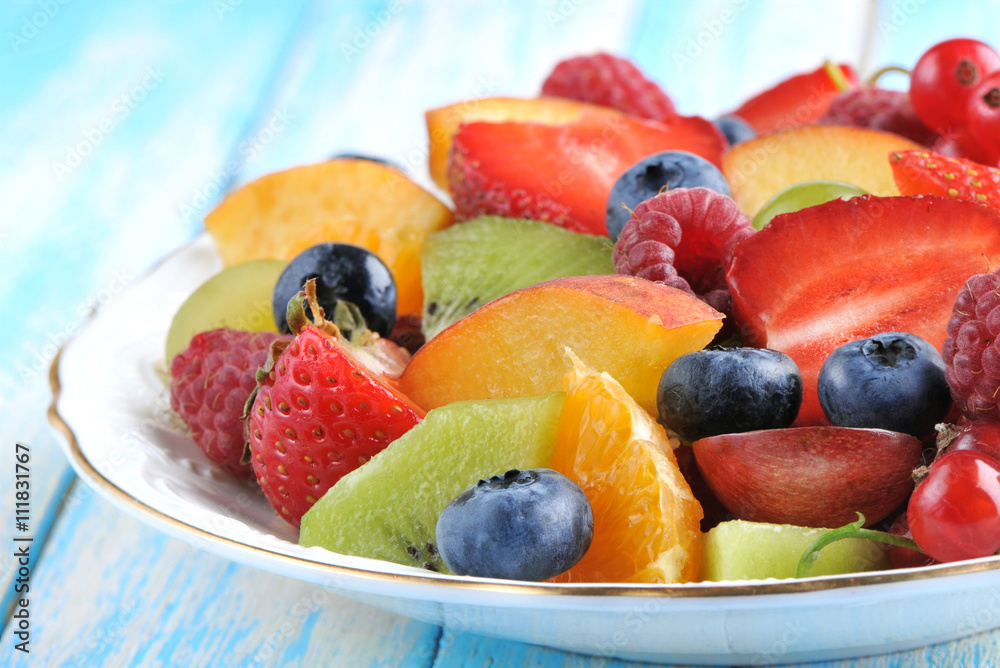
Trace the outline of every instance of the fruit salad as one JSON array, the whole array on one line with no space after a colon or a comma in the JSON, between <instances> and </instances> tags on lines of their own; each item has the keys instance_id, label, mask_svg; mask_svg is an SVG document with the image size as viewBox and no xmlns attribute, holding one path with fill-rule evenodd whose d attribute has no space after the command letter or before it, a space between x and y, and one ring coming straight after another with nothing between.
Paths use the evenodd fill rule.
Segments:
<instances>
[{"instance_id":1,"label":"fruit salad","mask_svg":"<svg viewBox=\"0 0 1000 668\"><path fill-rule=\"evenodd\" d=\"M798 577L919 566L994 555L1000 550L1000 347L1000 270L991 271L1000 255L1000 54L977 40L955 39L933 46L912 66L908 91L881 89L878 73L863 83L850 65L832 63L792 76L714 120L678 114L669 94L628 60L609 54L581 55L556 63L534 98L484 98L429 110L429 174L443 196L430 193L385 159L353 155L265 176L230 194L205 220L226 267L187 298L165 339L172 405L208 458L232 476L253 477L278 516L300 529L300 544L457 575L530 581L668 583Z\"/></svg>"}]
</instances>

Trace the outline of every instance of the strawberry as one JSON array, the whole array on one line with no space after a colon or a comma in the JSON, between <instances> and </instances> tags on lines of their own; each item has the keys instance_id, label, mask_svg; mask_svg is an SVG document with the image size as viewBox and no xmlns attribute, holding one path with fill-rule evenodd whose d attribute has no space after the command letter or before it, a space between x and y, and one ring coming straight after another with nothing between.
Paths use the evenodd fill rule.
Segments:
<instances>
[{"instance_id":1,"label":"strawberry","mask_svg":"<svg viewBox=\"0 0 1000 668\"><path fill-rule=\"evenodd\" d=\"M843 91L858 85L857 77L853 69L845 64L838 65L828 62L814 71L793 76L746 101L739 108L727 115L738 116L747 122L760 134L784 128L817 122L826 114L831 101Z\"/></svg>"},{"instance_id":2,"label":"strawberry","mask_svg":"<svg viewBox=\"0 0 1000 668\"><path fill-rule=\"evenodd\" d=\"M614 116L584 112L576 121L555 125L520 122L489 123L477 122L463 124L455 136L449 167L449 188L453 196L458 221L489 214L547 221L579 232L606 235L605 211L609 194L618 176L645 156L665 150L685 150L697 154L718 165L726 145L724 138L714 125L702 118L678 116L661 123L625 116Z\"/></svg>"},{"instance_id":3,"label":"strawberry","mask_svg":"<svg viewBox=\"0 0 1000 668\"><path fill-rule=\"evenodd\" d=\"M737 245L727 273L734 317L746 344L780 350L793 358L803 374L804 398L797 422L800 426L826 423L817 395L817 380L821 366L831 352L844 343L881 332L910 332L941 349L956 296L969 276L982 272L986 259L1000 255L1000 213L969 203L937 197L886 197L863 196L844 201L839 199L774 218L765 228Z\"/></svg>"},{"instance_id":4,"label":"strawberry","mask_svg":"<svg viewBox=\"0 0 1000 668\"><path fill-rule=\"evenodd\" d=\"M966 201L976 202L1000 210L1000 169L980 164L967 159L950 157L930 151L909 150L892 152L889 158L896 184L901 194L906 195L931 194Z\"/></svg>"},{"instance_id":5,"label":"strawberry","mask_svg":"<svg viewBox=\"0 0 1000 668\"><path fill-rule=\"evenodd\" d=\"M315 281L308 282L306 292L315 322L306 323L300 296L294 310L299 315L290 322L296 335L292 341L273 344L269 364L258 372L258 387L247 408L250 461L265 496L282 517L297 527L303 514L332 486L423 419L424 412L394 387L390 379L400 374L409 354L391 342L365 329L357 330L349 343L335 326L325 321L322 309L315 301Z\"/></svg>"}]
</instances>

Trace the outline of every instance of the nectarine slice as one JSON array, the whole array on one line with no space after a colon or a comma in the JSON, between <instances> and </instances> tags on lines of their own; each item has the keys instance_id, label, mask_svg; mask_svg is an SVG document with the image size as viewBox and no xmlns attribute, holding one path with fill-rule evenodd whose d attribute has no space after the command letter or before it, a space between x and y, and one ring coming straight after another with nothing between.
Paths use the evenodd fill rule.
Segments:
<instances>
[{"instance_id":1,"label":"nectarine slice","mask_svg":"<svg viewBox=\"0 0 1000 668\"><path fill-rule=\"evenodd\" d=\"M693 296L679 290L628 276L597 275L556 279L519 290L484 305L437 335L413 355L400 380L401 390L425 410L461 400L538 395L561 390L570 365L564 349L570 349L589 367L610 373L645 410L656 414L656 389L663 370L680 355L706 346L721 327L722 315Z\"/></svg>"},{"instance_id":2,"label":"nectarine slice","mask_svg":"<svg viewBox=\"0 0 1000 668\"><path fill-rule=\"evenodd\" d=\"M812 180L834 180L846 182L874 195L889 196L899 195L888 160L889 153L895 150L920 149L914 142L891 133L861 128L830 125L808 125L764 135L736 145L723 158L723 171L731 187L733 198L744 212L753 217L773 195L792 184Z\"/></svg>"},{"instance_id":3,"label":"nectarine slice","mask_svg":"<svg viewBox=\"0 0 1000 668\"><path fill-rule=\"evenodd\" d=\"M420 314L423 306L419 257L425 235L452 224L453 216L449 209L397 169L368 160L336 159L328 162L299 167L261 177L230 194L205 220L206 229L213 236L226 266L250 260L269 258L289 260L313 244L329 241L352 243L366 248L377 254L389 267L397 283L399 313Z\"/></svg>"}]
</instances>

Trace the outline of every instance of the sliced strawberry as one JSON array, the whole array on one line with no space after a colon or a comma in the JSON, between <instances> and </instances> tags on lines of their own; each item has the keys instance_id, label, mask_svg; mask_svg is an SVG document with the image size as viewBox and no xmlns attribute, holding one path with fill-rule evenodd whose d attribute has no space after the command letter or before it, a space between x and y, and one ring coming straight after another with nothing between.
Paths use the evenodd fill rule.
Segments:
<instances>
[{"instance_id":1,"label":"sliced strawberry","mask_svg":"<svg viewBox=\"0 0 1000 668\"><path fill-rule=\"evenodd\" d=\"M966 159L949 157L936 152L908 150L892 152L889 158L896 184L902 195L930 194L983 204L1000 210L1000 170Z\"/></svg>"},{"instance_id":2,"label":"sliced strawberry","mask_svg":"<svg viewBox=\"0 0 1000 668\"><path fill-rule=\"evenodd\" d=\"M857 73L848 65L828 62L814 71L793 76L748 100L740 107L728 115L738 116L746 121L760 134L788 127L817 122L825 115L832 100L843 91L858 86Z\"/></svg>"},{"instance_id":3,"label":"sliced strawberry","mask_svg":"<svg viewBox=\"0 0 1000 668\"><path fill-rule=\"evenodd\" d=\"M409 355L390 341L368 331L356 332L356 343L351 343L320 315L313 324L303 324L305 317L292 328L298 331L292 342L282 341L272 347L268 366L257 373L258 387L246 414L250 464L266 497L282 518L299 527L301 518L323 494L347 474L355 470L419 422L425 413L395 387L392 378L400 373ZM313 313L323 313L315 304L315 286L310 295Z\"/></svg>"},{"instance_id":4,"label":"sliced strawberry","mask_svg":"<svg viewBox=\"0 0 1000 668\"><path fill-rule=\"evenodd\" d=\"M970 276L982 272L988 260L1000 255L1000 214L983 206L936 197L861 197L831 202L777 217L761 231L739 244L727 273L734 315L746 344L780 350L791 356L801 368L805 395L797 423L804 426L827 423L817 398L817 378L822 364L834 349L849 341L882 332L897 331L914 333L941 350L956 295Z\"/></svg>"},{"instance_id":5,"label":"sliced strawberry","mask_svg":"<svg viewBox=\"0 0 1000 668\"><path fill-rule=\"evenodd\" d=\"M712 123L697 117L677 117L662 123L625 116L602 115L585 112L576 121L556 125L514 122L495 123L477 122L463 124L455 137L449 167L449 184L455 203L457 220L465 220L488 214L544 220L579 232L606 235L605 210L610 191L620 174L647 155L668 150L684 150L697 154L718 165L726 145L723 137Z\"/></svg>"}]
</instances>

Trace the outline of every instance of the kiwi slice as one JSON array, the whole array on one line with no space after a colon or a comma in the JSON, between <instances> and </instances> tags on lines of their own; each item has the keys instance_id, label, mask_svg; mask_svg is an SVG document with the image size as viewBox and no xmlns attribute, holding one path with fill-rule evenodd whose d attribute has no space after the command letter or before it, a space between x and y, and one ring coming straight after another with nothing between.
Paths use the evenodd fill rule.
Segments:
<instances>
[{"instance_id":1,"label":"kiwi slice","mask_svg":"<svg viewBox=\"0 0 1000 668\"><path fill-rule=\"evenodd\" d=\"M176 313L169 328L165 345L165 359L168 370L174 356L188 347L191 340L198 333L224 327L241 330L278 332L272 310L272 295L276 283L287 263L280 260L256 260L229 267L211 277L189 296Z\"/></svg>"},{"instance_id":2,"label":"kiwi slice","mask_svg":"<svg viewBox=\"0 0 1000 668\"><path fill-rule=\"evenodd\" d=\"M711 581L777 578L794 578L801 555L829 529L804 527L734 520L721 523L707 533L704 538L701 575L702 579ZM848 538L826 545L811 568L809 576L828 575L887 569L889 565L882 544L864 539Z\"/></svg>"},{"instance_id":3,"label":"kiwi slice","mask_svg":"<svg viewBox=\"0 0 1000 668\"><path fill-rule=\"evenodd\" d=\"M612 254L613 244L608 237L576 233L545 222L486 216L433 233L424 242L421 259L424 300L422 327L425 338L429 340L456 321L487 302L536 283L560 277L613 273Z\"/></svg>"},{"instance_id":4,"label":"kiwi slice","mask_svg":"<svg viewBox=\"0 0 1000 668\"><path fill-rule=\"evenodd\" d=\"M562 392L538 397L457 402L428 412L424 420L365 464L342 478L302 517L299 543L305 547L320 546L335 552L377 559L449 573L436 548L435 528L439 514L457 496L480 480L514 469L550 467L560 415L565 398Z\"/></svg>"}]
</instances>

